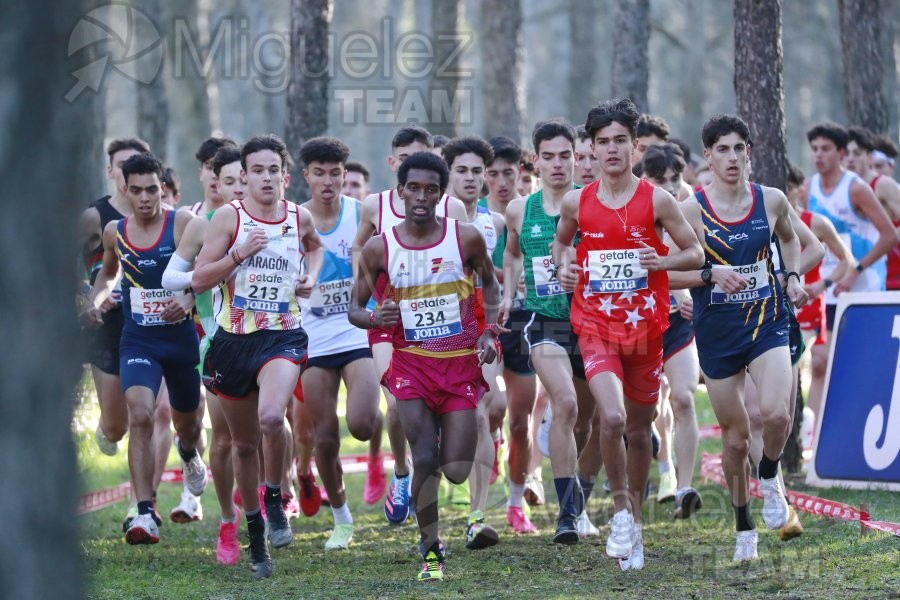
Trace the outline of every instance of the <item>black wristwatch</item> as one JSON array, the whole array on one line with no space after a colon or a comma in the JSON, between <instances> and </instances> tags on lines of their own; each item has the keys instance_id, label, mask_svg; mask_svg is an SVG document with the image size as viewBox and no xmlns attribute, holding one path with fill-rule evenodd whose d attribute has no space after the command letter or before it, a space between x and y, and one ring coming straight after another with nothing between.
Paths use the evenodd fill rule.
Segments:
<instances>
[{"instance_id":1,"label":"black wristwatch","mask_svg":"<svg viewBox=\"0 0 900 600\"><path fill-rule=\"evenodd\" d=\"M701 279L703 283L707 285L711 285L712 283L711 279L712 275L712 268L705 268L701 270Z\"/></svg>"},{"instance_id":2,"label":"black wristwatch","mask_svg":"<svg viewBox=\"0 0 900 600\"><path fill-rule=\"evenodd\" d=\"M864 266L860 263L859 262L855 268L856 271L861 274L865 269L866 267Z\"/></svg>"}]
</instances>

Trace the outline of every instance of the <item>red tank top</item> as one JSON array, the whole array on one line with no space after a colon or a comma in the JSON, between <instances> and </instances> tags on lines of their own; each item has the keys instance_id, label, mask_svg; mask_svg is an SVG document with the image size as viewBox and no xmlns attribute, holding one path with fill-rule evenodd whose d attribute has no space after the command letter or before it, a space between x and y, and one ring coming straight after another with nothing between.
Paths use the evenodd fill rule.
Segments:
<instances>
[{"instance_id":1,"label":"red tank top","mask_svg":"<svg viewBox=\"0 0 900 600\"><path fill-rule=\"evenodd\" d=\"M574 333L591 333L605 340L632 344L637 340L659 338L668 327L668 278L664 271L647 272L639 266L639 254L643 242L654 248L660 256L668 254L668 249L657 234L652 198L655 186L641 179L633 196L622 209L616 210L606 207L597 196L600 181L594 181L582 189L579 205L579 226L582 241L576 249L577 262L583 268L573 297L571 316Z\"/></svg>"},{"instance_id":2,"label":"red tank top","mask_svg":"<svg viewBox=\"0 0 900 600\"><path fill-rule=\"evenodd\" d=\"M887 259L886 290L900 290L900 244L897 244L887 253ZM869 184L874 193L878 181L882 175L878 173ZM896 227L900 227L900 220L896 220L892 223Z\"/></svg>"},{"instance_id":3,"label":"red tank top","mask_svg":"<svg viewBox=\"0 0 900 600\"><path fill-rule=\"evenodd\" d=\"M810 299L808 303L799 309L796 314L798 322L808 327L819 326L825 317L825 302L824 293ZM821 261L803 276L805 284L812 284L822 279L821 272L821 265ZM811 230L812 212L805 210L801 212L801 219Z\"/></svg>"}]
</instances>

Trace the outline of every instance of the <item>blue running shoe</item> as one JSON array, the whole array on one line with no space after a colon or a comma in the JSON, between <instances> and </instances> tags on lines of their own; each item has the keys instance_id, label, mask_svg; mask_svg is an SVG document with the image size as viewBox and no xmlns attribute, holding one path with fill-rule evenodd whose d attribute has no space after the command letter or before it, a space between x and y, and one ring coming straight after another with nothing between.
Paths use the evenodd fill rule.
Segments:
<instances>
[{"instance_id":1,"label":"blue running shoe","mask_svg":"<svg viewBox=\"0 0 900 600\"><path fill-rule=\"evenodd\" d=\"M410 476L398 477L395 472L392 479L385 502L384 509L385 516L390 524L399 525L404 523L407 519L410 513L410 496L409 492L410 480Z\"/></svg>"}]
</instances>

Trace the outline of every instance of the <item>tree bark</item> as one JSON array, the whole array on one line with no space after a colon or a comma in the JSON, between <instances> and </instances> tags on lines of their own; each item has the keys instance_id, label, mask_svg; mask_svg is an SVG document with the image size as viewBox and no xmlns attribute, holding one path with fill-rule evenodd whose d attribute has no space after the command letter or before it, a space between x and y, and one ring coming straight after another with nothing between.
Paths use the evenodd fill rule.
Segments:
<instances>
[{"instance_id":1,"label":"tree bark","mask_svg":"<svg viewBox=\"0 0 900 600\"><path fill-rule=\"evenodd\" d=\"M615 4L614 15L612 66L612 96L616 98L630 98L641 112L649 112L648 96L649 74L649 57L650 13L649 0L621 0Z\"/></svg>"},{"instance_id":2,"label":"tree bark","mask_svg":"<svg viewBox=\"0 0 900 600\"><path fill-rule=\"evenodd\" d=\"M291 79L288 88L287 106L286 143L295 161L295 165L289 195L291 199L300 202L307 200L309 189L302 175L302 166L299 160L299 149L306 140L325 133L328 126L328 97L330 86L329 66L330 56L328 40L332 16L332 0L291 0Z\"/></svg>"},{"instance_id":3,"label":"tree bark","mask_svg":"<svg viewBox=\"0 0 900 600\"><path fill-rule=\"evenodd\" d=\"M782 190L786 189L788 168L784 113L782 30L782 0L736 0L734 5L735 23L735 60L734 83L738 113L748 124L754 145L751 155L752 167L751 180Z\"/></svg>"},{"instance_id":4,"label":"tree bark","mask_svg":"<svg viewBox=\"0 0 900 600\"><path fill-rule=\"evenodd\" d=\"M450 106L456 97L459 80L458 74L460 61L459 42L457 38L460 14L460 4L458 0L431 0L431 28L435 54L434 68L431 75L429 93L427 97L430 104L428 130L434 135L443 135L453 138L458 134L458 115L447 114L436 110L435 98L445 98Z\"/></svg>"},{"instance_id":5,"label":"tree bark","mask_svg":"<svg viewBox=\"0 0 900 600\"><path fill-rule=\"evenodd\" d=\"M137 126L138 136L148 142L153 154L165 162L168 150L169 107L167 97L164 71L151 61L137 61L137 69L158 69L155 75L151 72L139 78L140 82L153 78L152 82L146 84L137 82ZM149 32L137 31L135 35L158 35L165 40L167 36L167 21L165 8L160 0L143 0L138 8L154 19L154 24L158 31Z\"/></svg>"},{"instance_id":6,"label":"tree bark","mask_svg":"<svg viewBox=\"0 0 900 600\"><path fill-rule=\"evenodd\" d=\"M521 143L524 138L523 124L525 108L525 96L523 72L524 49L522 43L522 9L520 0L485 0L481 5L480 21L481 29L480 35L482 72L484 83L484 100L486 108L486 133L488 137L503 135Z\"/></svg>"},{"instance_id":7,"label":"tree bark","mask_svg":"<svg viewBox=\"0 0 900 600\"><path fill-rule=\"evenodd\" d=\"M567 115L574 124L583 124L589 109L599 101L600 93L597 83L599 75L599 57L595 49L597 44L596 33L596 25L599 15L599 8L594 0L569 0L570 43L572 47L569 65L568 89L569 87Z\"/></svg>"},{"instance_id":8,"label":"tree bark","mask_svg":"<svg viewBox=\"0 0 900 600\"><path fill-rule=\"evenodd\" d=\"M0 223L0 275L6 283L3 302L11 308L0 317L0 338L10 345L0 363L0 470L7 485L0 486L0 503L6 516L0 552L0 584L4 598L80 598L82 594L79 525L76 514L78 483L71 425L73 411L72 392L80 374L79 353L71 350L81 347L73 301L78 275L72 258L78 254L76 237L78 214L85 207L72 199L83 192L75 186L84 178L83 170L97 170L97 156L103 157L102 130L90 101L82 103L97 90L71 93L77 83L72 74L92 60L82 46L66 59L66 45L82 15L95 6L81 0L63 3L37 0L30 2L6 3L0 25L0 70L4 101L0 103L0 172L8 198L32 200L15 203L14 216Z\"/></svg>"},{"instance_id":9,"label":"tree bark","mask_svg":"<svg viewBox=\"0 0 900 600\"><path fill-rule=\"evenodd\" d=\"M885 16L881 0L839 0L844 86L848 117L852 125L862 125L877 133L887 133L890 119L885 88L881 33L881 21Z\"/></svg>"}]
</instances>

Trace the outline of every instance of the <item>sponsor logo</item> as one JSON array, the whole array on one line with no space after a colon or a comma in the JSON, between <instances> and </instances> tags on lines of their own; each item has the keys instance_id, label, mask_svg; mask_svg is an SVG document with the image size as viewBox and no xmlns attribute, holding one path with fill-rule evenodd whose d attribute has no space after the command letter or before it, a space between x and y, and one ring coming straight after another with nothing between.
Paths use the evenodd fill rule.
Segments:
<instances>
[{"instance_id":1,"label":"sponsor logo","mask_svg":"<svg viewBox=\"0 0 900 600\"><path fill-rule=\"evenodd\" d=\"M138 365L151 366L151 362L147 359L143 358L130 358L127 362L128 365Z\"/></svg>"},{"instance_id":2,"label":"sponsor logo","mask_svg":"<svg viewBox=\"0 0 900 600\"><path fill-rule=\"evenodd\" d=\"M589 232L583 231L581 236L588 238L603 238L605 233L601 232Z\"/></svg>"},{"instance_id":3,"label":"sponsor logo","mask_svg":"<svg viewBox=\"0 0 900 600\"><path fill-rule=\"evenodd\" d=\"M747 233L740 233L739 234L729 235L727 240L730 242L744 241L750 238Z\"/></svg>"},{"instance_id":4,"label":"sponsor logo","mask_svg":"<svg viewBox=\"0 0 900 600\"><path fill-rule=\"evenodd\" d=\"M281 230L281 234L283 237L287 237L290 230L294 229L295 228L291 225L286 223L282 225ZM296 235L296 232L295 234L292 235Z\"/></svg>"},{"instance_id":5,"label":"sponsor logo","mask_svg":"<svg viewBox=\"0 0 900 600\"><path fill-rule=\"evenodd\" d=\"M153 267L157 266L157 262L153 259L139 259L137 262L138 267Z\"/></svg>"},{"instance_id":6,"label":"sponsor logo","mask_svg":"<svg viewBox=\"0 0 900 600\"><path fill-rule=\"evenodd\" d=\"M531 229L531 236L534 237L538 237L542 234L542 230L539 224L535 224Z\"/></svg>"}]
</instances>

